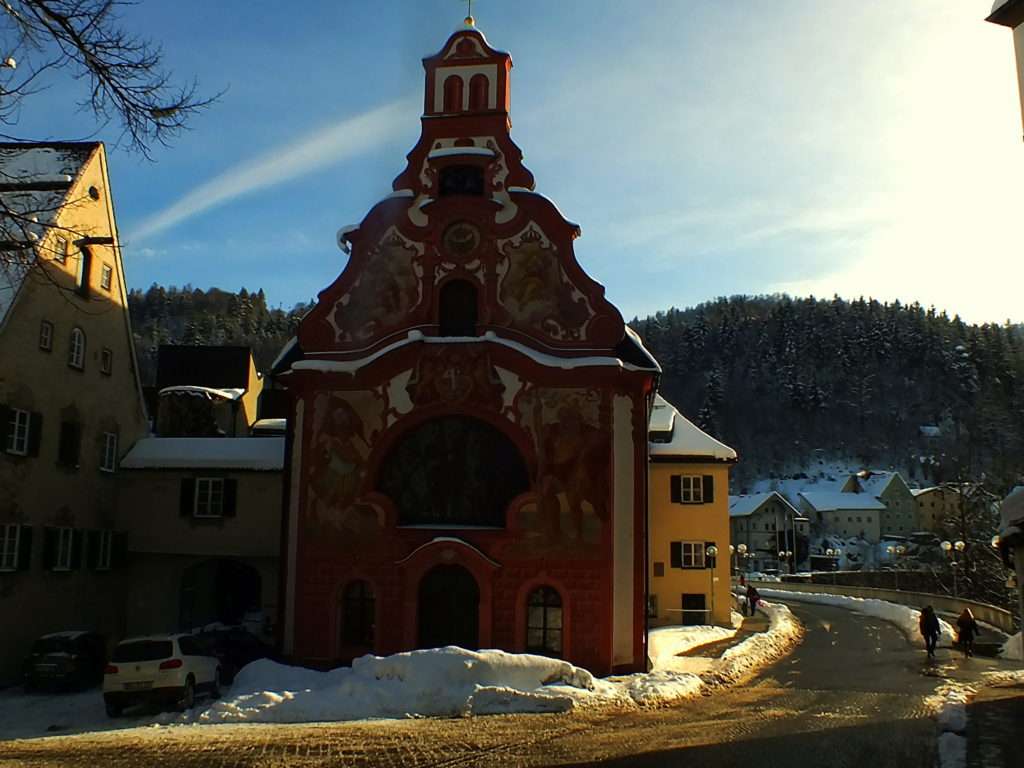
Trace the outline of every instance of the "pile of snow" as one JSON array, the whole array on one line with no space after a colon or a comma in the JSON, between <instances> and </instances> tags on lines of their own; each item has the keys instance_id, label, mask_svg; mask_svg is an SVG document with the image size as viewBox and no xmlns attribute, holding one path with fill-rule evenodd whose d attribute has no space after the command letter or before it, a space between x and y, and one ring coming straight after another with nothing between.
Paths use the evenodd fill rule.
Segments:
<instances>
[{"instance_id":1,"label":"pile of snow","mask_svg":"<svg viewBox=\"0 0 1024 768\"><path fill-rule=\"evenodd\" d=\"M1010 636L1007 641L1003 646L1000 653L1001 657L1008 660L1015 660L1020 661L1024 660L1022 656L1022 633L1019 632L1014 635Z\"/></svg>"},{"instance_id":2,"label":"pile of snow","mask_svg":"<svg viewBox=\"0 0 1024 768\"><path fill-rule=\"evenodd\" d=\"M757 608L769 617L769 628L766 632L754 634L743 642L726 650L715 666L714 673L719 681L733 683L741 680L767 665L785 656L801 638L804 630L786 605L765 602L761 600Z\"/></svg>"},{"instance_id":3,"label":"pile of snow","mask_svg":"<svg viewBox=\"0 0 1024 768\"><path fill-rule=\"evenodd\" d=\"M575 707L574 698L545 688L558 682L564 688L592 691L595 687L594 677L587 671L560 660L526 654L511 654L497 650L471 651L451 646L440 649L414 651L383 657L369 655L356 659L351 667L322 672L282 665L266 659L247 665L240 672L231 690L232 696L211 706L199 719L205 722L306 722L401 717L411 714L426 716L454 716L500 712L541 712L566 711Z\"/></svg>"},{"instance_id":4,"label":"pile of snow","mask_svg":"<svg viewBox=\"0 0 1024 768\"><path fill-rule=\"evenodd\" d=\"M771 589L760 589L762 595L796 601L827 605L842 608L878 618L894 624L902 630L909 640L919 642L923 647L924 641L919 629L920 611L909 607L881 600L823 593L809 593ZM949 623L939 618L941 632L939 645L952 646L956 637L955 631Z\"/></svg>"},{"instance_id":5,"label":"pile of snow","mask_svg":"<svg viewBox=\"0 0 1024 768\"><path fill-rule=\"evenodd\" d=\"M956 683L947 683L940 686L933 695L926 700L926 705L934 712L940 731L938 742L939 764L941 768L960 768L966 764L966 739L963 735L967 727L967 704L976 692L972 687Z\"/></svg>"},{"instance_id":6,"label":"pile of snow","mask_svg":"<svg viewBox=\"0 0 1024 768\"><path fill-rule=\"evenodd\" d=\"M715 626L703 625L701 626L667 626L650 630L648 637L648 656L654 670L670 670L676 657L695 648L735 636L737 630Z\"/></svg>"}]
</instances>

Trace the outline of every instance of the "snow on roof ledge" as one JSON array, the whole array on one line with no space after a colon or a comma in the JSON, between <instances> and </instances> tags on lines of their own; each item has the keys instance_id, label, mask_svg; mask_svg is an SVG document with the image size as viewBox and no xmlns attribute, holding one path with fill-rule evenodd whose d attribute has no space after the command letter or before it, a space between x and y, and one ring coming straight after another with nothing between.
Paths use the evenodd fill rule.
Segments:
<instances>
[{"instance_id":1,"label":"snow on roof ledge","mask_svg":"<svg viewBox=\"0 0 1024 768\"><path fill-rule=\"evenodd\" d=\"M185 394L193 396L205 397L209 399L237 400L243 396L246 390L237 388L223 389L192 385L177 385L163 388L158 392L161 397L168 395Z\"/></svg>"},{"instance_id":2,"label":"snow on roof ledge","mask_svg":"<svg viewBox=\"0 0 1024 768\"><path fill-rule=\"evenodd\" d=\"M671 436L665 441L649 441L649 448L651 457L704 459L733 462L738 461L738 455L735 450L707 434L691 422L663 397L656 395L649 427L651 431L667 432Z\"/></svg>"},{"instance_id":3,"label":"snow on roof ledge","mask_svg":"<svg viewBox=\"0 0 1024 768\"><path fill-rule=\"evenodd\" d=\"M284 437L204 438L183 438L151 437L139 440L121 462L120 466L125 469L176 469L209 468L265 471L282 470L284 462Z\"/></svg>"}]
</instances>

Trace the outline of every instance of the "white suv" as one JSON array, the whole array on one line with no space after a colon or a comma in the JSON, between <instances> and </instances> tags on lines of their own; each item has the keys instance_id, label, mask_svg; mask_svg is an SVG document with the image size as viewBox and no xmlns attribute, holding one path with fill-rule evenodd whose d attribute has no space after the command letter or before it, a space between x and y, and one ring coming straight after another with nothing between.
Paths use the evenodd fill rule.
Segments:
<instances>
[{"instance_id":1,"label":"white suv","mask_svg":"<svg viewBox=\"0 0 1024 768\"><path fill-rule=\"evenodd\" d=\"M103 692L107 714L111 717L118 717L124 708L138 703L155 701L174 704L181 712L192 707L198 694L207 693L213 698L219 698L220 668L218 659L192 635L176 634L132 638L121 641L114 650L105 670Z\"/></svg>"}]
</instances>

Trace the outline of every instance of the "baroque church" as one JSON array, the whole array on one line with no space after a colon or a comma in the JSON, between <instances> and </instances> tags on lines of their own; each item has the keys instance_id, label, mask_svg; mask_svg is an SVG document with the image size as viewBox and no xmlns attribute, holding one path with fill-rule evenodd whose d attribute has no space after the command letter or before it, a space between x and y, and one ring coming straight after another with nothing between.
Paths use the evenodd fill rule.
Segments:
<instances>
[{"instance_id":1,"label":"baroque church","mask_svg":"<svg viewBox=\"0 0 1024 768\"><path fill-rule=\"evenodd\" d=\"M644 670L648 418L661 369L574 256L573 243L582 231L541 194L509 133L511 56L491 47L469 17L436 54L426 59L422 132L390 194L371 208L359 225L339 231L339 245L351 256L339 277L321 293L274 372L292 395L283 549L281 634L284 652L298 662L328 666L371 652L379 655L447 644L554 655L599 673Z\"/></svg>"}]
</instances>

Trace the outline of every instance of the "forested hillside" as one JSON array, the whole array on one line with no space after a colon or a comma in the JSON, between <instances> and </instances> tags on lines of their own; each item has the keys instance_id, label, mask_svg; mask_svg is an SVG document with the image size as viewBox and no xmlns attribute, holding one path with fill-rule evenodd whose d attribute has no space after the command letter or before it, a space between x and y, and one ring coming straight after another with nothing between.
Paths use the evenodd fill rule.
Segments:
<instances>
[{"instance_id":1,"label":"forested hillside","mask_svg":"<svg viewBox=\"0 0 1024 768\"><path fill-rule=\"evenodd\" d=\"M129 295L129 307L143 384L153 384L156 368L156 352L160 344L236 344L252 346L258 370L266 371L285 343L293 336L299 320L310 306L301 303L289 310L268 308L263 290L250 294L244 287L237 293L212 288L205 292L187 285L180 288L173 286L166 288L154 284L146 291L133 290Z\"/></svg>"},{"instance_id":2,"label":"forested hillside","mask_svg":"<svg viewBox=\"0 0 1024 768\"><path fill-rule=\"evenodd\" d=\"M1020 326L970 325L918 305L884 304L869 299L853 301L740 296L720 299L686 310L671 309L632 323L664 367L662 392L699 425L739 450L742 461L734 474L737 491L756 478L778 475L838 457L878 468L896 467L922 483L988 476L990 486L1004 488L1024 473L1024 335Z\"/></svg>"},{"instance_id":3,"label":"forested hillside","mask_svg":"<svg viewBox=\"0 0 1024 768\"><path fill-rule=\"evenodd\" d=\"M733 487L740 491L755 479L813 467L822 461L842 459L864 466L899 469L920 483L986 477L990 487L1001 488L1024 477L1024 330L1021 326L971 325L918 305L884 304L870 300L819 300L774 296L721 298L686 310L672 309L631 323L664 367L661 392L694 421L741 452ZM151 382L155 369L155 353L159 343L251 345L261 370L267 369L310 306L301 304L289 310L268 308L265 293L153 286L145 292L132 291L129 303L144 384Z\"/></svg>"}]
</instances>

